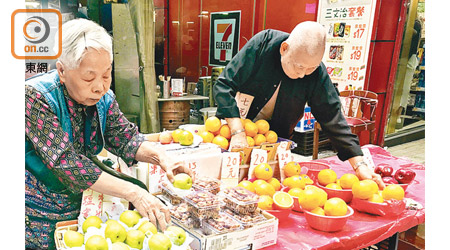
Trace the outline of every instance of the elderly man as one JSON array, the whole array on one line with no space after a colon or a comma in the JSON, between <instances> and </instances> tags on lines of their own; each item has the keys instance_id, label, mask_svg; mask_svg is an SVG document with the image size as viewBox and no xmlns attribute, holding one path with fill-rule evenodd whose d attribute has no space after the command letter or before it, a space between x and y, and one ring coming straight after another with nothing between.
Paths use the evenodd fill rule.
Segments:
<instances>
[{"instance_id":1,"label":"elderly man","mask_svg":"<svg viewBox=\"0 0 450 250\"><path fill-rule=\"evenodd\" d=\"M164 151L154 147L141 136L136 125L128 121L120 110L113 93L110 89L113 57L112 48L112 40L104 28L91 21L83 19L67 21L62 27L62 53L56 65L57 69L26 80L25 93L25 106L26 164L25 179L26 247L33 249L55 249L53 236L56 222L60 221L76 219L80 212L82 190L89 188L95 191L128 200L133 204L142 216L147 217L156 225L157 221L163 231L170 220L169 210L155 197L140 187L104 172L89 159L101 151L104 147L109 151L119 156L129 165L136 161L150 162L160 165L166 172L169 179L173 181L173 175L178 172L192 173L185 165L167 157Z\"/></svg>"},{"instance_id":2,"label":"elderly man","mask_svg":"<svg viewBox=\"0 0 450 250\"><path fill-rule=\"evenodd\" d=\"M340 102L338 94L329 77L325 66L321 61L325 50L326 32L323 26L315 22L302 22L296 26L290 34L274 30L264 30L254 36L236 55L228 64L219 78L213 89L218 108L216 114L220 118L225 118L230 127L232 136L229 148L239 148L247 145L246 135L240 120L241 114L254 121L261 119L269 121L271 127L280 137L291 138L296 125L303 115L305 103L309 105L313 114L329 137L333 145L337 149L339 158L343 161L348 160L360 179L374 179L380 187L384 187L381 177L375 173L364 163L358 137L352 133L340 109ZM245 106L238 107L237 101L243 103L245 99Z\"/></svg>"}]
</instances>

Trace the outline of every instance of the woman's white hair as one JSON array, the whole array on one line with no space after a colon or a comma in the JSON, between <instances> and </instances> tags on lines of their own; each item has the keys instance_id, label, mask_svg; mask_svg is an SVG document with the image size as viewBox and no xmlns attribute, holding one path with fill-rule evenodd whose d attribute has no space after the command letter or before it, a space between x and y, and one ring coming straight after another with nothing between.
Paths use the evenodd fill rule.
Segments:
<instances>
[{"instance_id":1,"label":"woman's white hair","mask_svg":"<svg viewBox=\"0 0 450 250\"><path fill-rule=\"evenodd\" d=\"M62 52L59 60L62 64L70 69L78 68L88 48L92 48L98 50L106 50L110 55L111 61L113 60L112 45L112 38L103 27L92 21L80 18L68 21L62 25Z\"/></svg>"}]
</instances>

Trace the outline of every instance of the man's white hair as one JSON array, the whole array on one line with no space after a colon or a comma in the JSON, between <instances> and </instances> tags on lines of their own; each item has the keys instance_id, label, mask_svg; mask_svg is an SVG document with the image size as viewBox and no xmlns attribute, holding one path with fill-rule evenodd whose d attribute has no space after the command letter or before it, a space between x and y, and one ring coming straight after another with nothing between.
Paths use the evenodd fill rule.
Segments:
<instances>
[{"instance_id":1,"label":"man's white hair","mask_svg":"<svg viewBox=\"0 0 450 250\"><path fill-rule=\"evenodd\" d=\"M92 21L80 18L68 21L62 25L62 52L59 60L62 64L70 69L78 68L88 48L92 48L98 50L106 50L110 55L111 61L113 60L112 45L112 38L103 27Z\"/></svg>"},{"instance_id":2,"label":"man's white hair","mask_svg":"<svg viewBox=\"0 0 450 250\"><path fill-rule=\"evenodd\" d=\"M299 23L292 31L286 41L293 50L303 49L310 55L314 55L314 54L324 50L325 46L326 38L326 31L324 27L319 23L311 21L304 21L306 22Z\"/></svg>"}]
</instances>

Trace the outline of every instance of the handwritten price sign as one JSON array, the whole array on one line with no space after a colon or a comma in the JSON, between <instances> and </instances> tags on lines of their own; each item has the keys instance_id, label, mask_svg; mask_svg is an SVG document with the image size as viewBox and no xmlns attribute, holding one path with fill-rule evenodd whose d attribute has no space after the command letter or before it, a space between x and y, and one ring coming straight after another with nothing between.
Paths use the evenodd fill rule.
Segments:
<instances>
[{"instance_id":1,"label":"handwritten price sign","mask_svg":"<svg viewBox=\"0 0 450 250\"><path fill-rule=\"evenodd\" d=\"M186 160L185 163L187 167L188 165L189 169L191 169L195 177L197 177L197 169L198 163L194 160Z\"/></svg>"},{"instance_id":2,"label":"handwritten price sign","mask_svg":"<svg viewBox=\"0 0 450 250\"><path fill-rule=\"evenodd\" d=\"M224 154L223 152L222 162L221 175L222 187L224 188L237 186L239 179L239 160L240 156L239 153L235 152L225 152Z\"/></svg>"},{"instance_id":3,"label":"handwritten price sign","mask_svg":"<svg viewBox=\"0 0 450 250\"><path fill-rule=\"evenodd\" d=\"M249 179L252 178L254 170L256 166L262 163L267 163L267 151L262 149L253 149L251 155L250 165L249 169L249 173L248 177Z\"/></svg>"},{"instance_id":4,"label":"handwritten price sign","mask_svg":"<svg viewBox=\"0 0 450 250\"><path fill-rule=\"evenodd\" d=\"M281 180L283 181L285 177L284 172L284 167L288 162L292 161L292 155L290 150L286 150L286 151L279 152L277 155L278 157L278 161L280 172Z\"/></svg>"}]
</instances>

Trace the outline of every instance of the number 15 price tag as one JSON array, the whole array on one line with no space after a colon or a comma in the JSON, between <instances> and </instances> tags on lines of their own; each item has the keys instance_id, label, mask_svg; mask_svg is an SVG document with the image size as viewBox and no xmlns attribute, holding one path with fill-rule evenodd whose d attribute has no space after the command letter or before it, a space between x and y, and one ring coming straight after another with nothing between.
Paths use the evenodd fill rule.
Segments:
<instances>
[{"instance_id":1,"label":"number 15 price tag","mask_svg":"<svg viewBox=\"0 0 450 250\"><path fill-rule=\"evenodd\" d=\"M249 173L248 177L249 179L253 178L253 173L256 166L262 163L267 163L267 151L262 149L253 149L251 155L250 165L249 169Z\"/></svg>"}]
</instances>

